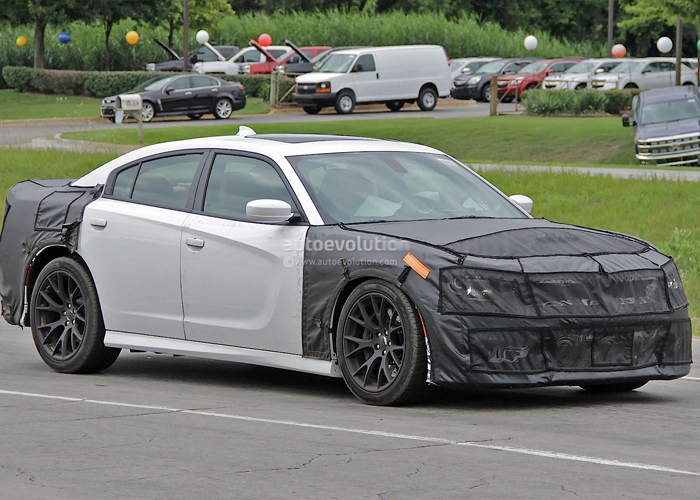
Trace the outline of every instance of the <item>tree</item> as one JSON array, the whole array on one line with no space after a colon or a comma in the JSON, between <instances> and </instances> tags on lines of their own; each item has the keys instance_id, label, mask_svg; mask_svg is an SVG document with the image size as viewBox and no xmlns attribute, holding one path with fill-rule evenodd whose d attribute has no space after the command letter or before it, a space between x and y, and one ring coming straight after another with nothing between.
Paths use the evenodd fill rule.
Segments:
<instances>
[{"instance_id":1,"label":"tree","mask_svg":"<svg viewBox=\"0 0 700 500\"><path fill-rule=\"evenodd\" d=\"M109 72L111 63L110 46L110 37L112 29L115 23L124 19L131 19L137 21L151 21L158 18L162 19L167 9L171 4L171 0L149 0L147 3L143 0L87 0L82 4L85 6L83 18L86 22L97 21L103 25L105 33L105 70Z\"/></svg>"},{"instance_id":2,"label":"tree","mask_svg":"<svg viewBox=\"0 0 700 500\"><path fill-rule=\"evenodd\" d=\"M224 16L235 15L230 3L226 0L189 0L189 25L195 29L207 29L215 25L218 20ZM175 31L183 27L183 0L166 0L168 5L165 15L165 20L169 27L168 45L172 48L173 44ZM154 19L158 24L164 18Z\"/></svg>"},{"instance_id":3,"label":"tree","mask_svg":"<svg viewBox=\"0 0 700 500\"><path fill-rule=\"evenodd\" d=\"M83 4L78 0L0 0L0 16L16 23L34 24L34 68L44 68L45 40L45 29L50 20L54 23L66 22L81 19L84 13Z\"/></svg>"}]
</instances>

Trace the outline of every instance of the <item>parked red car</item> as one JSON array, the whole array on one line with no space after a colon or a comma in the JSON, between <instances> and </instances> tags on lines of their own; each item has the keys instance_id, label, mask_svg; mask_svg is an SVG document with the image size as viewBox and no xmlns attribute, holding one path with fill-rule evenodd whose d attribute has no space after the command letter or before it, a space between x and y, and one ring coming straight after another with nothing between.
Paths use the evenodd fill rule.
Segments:
<instances>
[{"instance_id":1,"label":"parked red car","mask_svg":"<svg viewBox=\"0 0 700 500\"><path fill-rule=\"evenodd\" d=\"M560 73L584 59L581 58L562 58L560 59L543 59L534 61L521 69L518 73L502 75L498 77L498 97L505 102L511 102L516 96L516 90L519 97L524 90L533 89L540 86L545 77L549 76L555 73Z\"/></svg>"},{"instance_id":2,"label":"parked red car","mask_svg":"<svg viewBox=\"0 0 700 500\"><path fill-rule=\"evenodd\" d=\"M271 73L274 66L290 63L296 63L305 61L300 55L290 48L289 52L285 53L277 59L255 40L249 40L249 44L257 49L266 56L267 61L263 62L246 64L243 69L246 74L254 74ZM318 54L332 48L328 46L315 46L311 47L302 47L298 50L310 60Z\"/></svg>"}]
</instances>

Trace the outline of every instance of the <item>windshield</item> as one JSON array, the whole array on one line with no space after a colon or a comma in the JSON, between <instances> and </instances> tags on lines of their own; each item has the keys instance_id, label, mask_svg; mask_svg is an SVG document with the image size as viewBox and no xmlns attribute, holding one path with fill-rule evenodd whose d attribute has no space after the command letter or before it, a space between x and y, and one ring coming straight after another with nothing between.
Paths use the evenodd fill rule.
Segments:
<instances>
[{"instance_id":1,"label":"windshield","mask_svg":"<svg viewBox=\"0 0 700 500\"><path fill-rule=\"evenodd\" d=\"M332 54L318 65L317 72L329 73L343 73L347 72L356 57L354 54Z\"/></svg>"},{"instance_id":2,"label":"windshield","mask_svg":"<svg viewBox=\"0 0 700 500\"><path fill-rule=\"evenodd\" d=\"M585 61L576 64L565 71L565 73L574 74L579 74L590 73L594 69L597 64L595 61Z\"/></svg>"},{"instance_id":3,"label":"windshield","mask_svg":"<svg viewBox=\"0 0 700 500\"><path fill-rule=\"evenodd\" d=\"M644 63L638 62L624 62L609 71L609 73L631 73L636 71Z\"/></svg>"},{"instance_id":4,"label":"windshield","mask_svg":"<svg viewBox=\"0 0 700 500\"><path fill-rule=\"evenodd\" d=\"M375 221L400 221L474 217L520 218L527 217L506 199L466 167L444 155L439 154L394 152L358 152L298 156L288 158L307 189L324 220L328 223L351 223Z\"/></svg>"},{"instance_id":5,"label":"windshield","mask_svg":"<svg viewBox=\"0 0 700 500\"><path fill-rule=\"evenodd\" d=\"M167 78L159 77L154 77L136 86L132 91L148 91L161 90L165 85L171 81L175 77L165 77Z\"/></svg>"},{"instance_id":6,"label":"windshield","mask_svg":"<svg viewBox=\"0 0 700 500\"><path fill-rule=\"evenodd\" d=\"M500 71L509 61L495 61L486 64L478 69L475 73L496 73Z\"/></svg>"},{"instance_id":7,"label":"windshield","mask_svg":"<svg viewBox=\"0 0 700 500\"><path fill-rule=\"evenodd\" d=\"M549 63L546 61L538 61L529 64L518 71L518 73L525 74L534 74L541 73L546 68Z\"/></svg>"},{"instance_id":8,"label":"windshield","mask_svg":"<svg viewBox=\"0 0 700 500\"><path fill-rule=\"evenodd\" d=\"M641 124L646 125L650 124L677 121L687 119L700 118L700 106L695 98L686 99L657 103L645 104L642 109Z\"/></svg>"}]
</instances>

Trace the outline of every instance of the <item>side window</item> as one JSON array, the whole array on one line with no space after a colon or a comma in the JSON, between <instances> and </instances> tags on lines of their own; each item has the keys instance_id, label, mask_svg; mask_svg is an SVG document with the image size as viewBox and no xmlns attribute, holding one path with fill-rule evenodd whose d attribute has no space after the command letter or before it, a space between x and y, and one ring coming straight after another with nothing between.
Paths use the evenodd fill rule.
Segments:
<instances>
[{"instance_id":1,"label":"side window","mask_svg":"<svg viewBox=\"0 0 700 500\"><path fill-rule=\"evenodd\" d=\"M297 64L302 62L302 61L301 57L297 54L295 52L295 54L288 59L287 59L286 63L289 64Z\"/></svg>"},{"instance_id":2,"label":"side window","mask_svg":"<svg viewBox=\"0 0 700 500\"><path fill-rule=\"evenodd\" d=\"M167 89L170 90L180 90L187 89L192 87L190 83L190 77L179 78L174 80L168 84Z\"/></svg>"},{"instance_id":3,"label":"side window","mask_svg":"<svg viewBox=\"0 0 700 500\"><path fill-rule=\"evenodd\" d=\"M195 88L207 87L216 86L217 82L209 77L205 76L193 76L189 78L191 78L192 82L192 87Z\"/></svg>"},{"instance_id":4,"label":"side window","mask_svg":"<svg viewBox=\"0 0 700 500\"><path fill-rule=\"evenodd\" d=\"M121 171L116 177L112 193L113 197L167 208L180 209L185 209L188 196L193 180L202 157L201 153L161 158L144 162L140 164Z\"/></svg>"},{"instance_id":5,"label":"side window","mask_svg":"<svg viewBox=\"0 0 700 500\"><path fill-rule=\"evenodd\" d=\"M256 50L252 51L249 51L236 58L235 62L241 63L242 62L260 62L261 60L262 54Z\"/></svg>"},{"instance_id":6,"label":"side window","mask_svg":"<svg viewBox=\"0 0 700 500\"><path fill-rule=\"evenodd\" d=\"M568 66L564 63L554 63L549 69L550 72L556 73L563 72L567 67Z\"/></svg>"},{"instance_id":7,"label":"side window","mask_svg":"<svg viewBox=\"0 0 700 500\"><path fill-rule=\"evenodd\" d=\"M507 66L504 71L504 74L512 73L516 73L517 72L528 63L514 63Z\"/></svg>"},{"instance_id":8,"label":"side window","mask_svg":"<svg viewBox=\"0 0 700 500\"><path fill-rule=\"evenodd\" d=\"M661 71L661 68L660 63L651 63L645 68L645 72L657 73Z\"/></svg>"},{"instance_id":9,"label":"side window","mask_svg":"<svg viewBox=\"0 0 700 500\"><path fill-rule=\"evenodd\" d=\"M355 71L360 72L371 72L375 71L375 65L373 57L370 53L359 57L355 65Z\"/></svg>"},{"instance_id":10,"label":"side window","mask_svg":"<svg viewBox=\"0 0 700 500\"><path fill-rule=\"evenodd\" d=\"M218 58L211 50L207 49L199 49L197 52L197 60L200 61L218 61Z\"/></svg>"},{"instance_id":11,"label":"side window","mask_svg":"<svg viewBox=\"0 0 700 500\"><path fill-rule=\"evenodd\" d=\"M253 158L224 154L218 154L215 159L211 171L205 194L203 212L210 215L230 217L247 221L246 206L249 201L260 199L274 199L288 202L294 212L298 211L290 194L276 170L269 164L261 160Z\"/></svg>"},{"instance_id":12,"label":"side window","mask_svg":"<svg viewBox=\"0 0 700 500\"><path fill-rule=\"evenodd\" d=\"M675 64L670 62L665 62L661 63L661 71L675 71Z\"/></svg>"}]
</instances>

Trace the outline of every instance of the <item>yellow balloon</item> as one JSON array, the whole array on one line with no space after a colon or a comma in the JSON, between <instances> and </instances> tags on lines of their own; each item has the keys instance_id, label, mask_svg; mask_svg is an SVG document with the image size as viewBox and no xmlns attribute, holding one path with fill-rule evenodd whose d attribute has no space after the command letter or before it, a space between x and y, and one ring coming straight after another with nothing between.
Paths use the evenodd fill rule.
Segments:
<instances>
[{"instance_id":1,"label":"yellow balloon","mask_svg":"<svg viewBox=\"0 0 700 500\"><path fill-rule=\"evenodd\" d=\"M22 47L26 45L27 43L27 39L23 34L16 39L16 45L20 47Z\"/></svg>"},{"instance_id":2,"label":"yellow balloon","mask_svg":"<svg viewBox=\"0 0 700 500\"><path fill-rule=\"evenodd\" d=\"M132 31L127 32L126 36L126 40L129 44L134 45L139 41L139 36L137 32L132 30Z\"/></svg>"}]
</instances>

